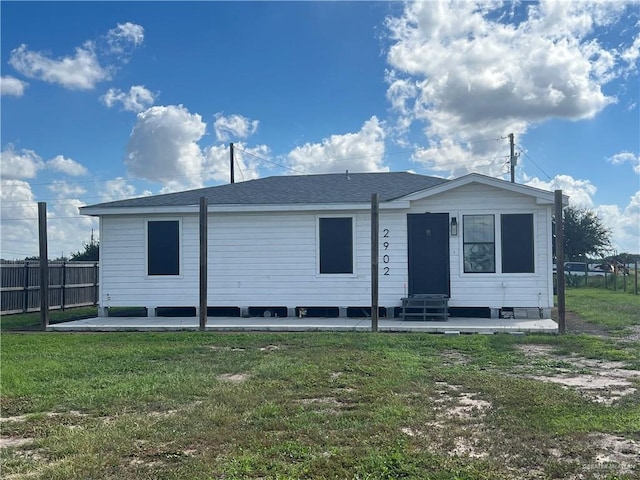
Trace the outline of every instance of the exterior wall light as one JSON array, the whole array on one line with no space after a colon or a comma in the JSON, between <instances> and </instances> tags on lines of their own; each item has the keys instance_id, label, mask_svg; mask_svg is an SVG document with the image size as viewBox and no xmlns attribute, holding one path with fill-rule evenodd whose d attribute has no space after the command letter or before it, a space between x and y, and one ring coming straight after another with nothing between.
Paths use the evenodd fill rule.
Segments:
<instances>
[{"instance_id":1,"label":"exterior wall light","mask_svg":"<svg viewBox=\"0 0 640 480\"><path fill-rule=\"evenodd\" d=\"M456 216L451 218L450 230L451 236L457 236L458 234L458 225Z\"/></svg>"}]
</instances>

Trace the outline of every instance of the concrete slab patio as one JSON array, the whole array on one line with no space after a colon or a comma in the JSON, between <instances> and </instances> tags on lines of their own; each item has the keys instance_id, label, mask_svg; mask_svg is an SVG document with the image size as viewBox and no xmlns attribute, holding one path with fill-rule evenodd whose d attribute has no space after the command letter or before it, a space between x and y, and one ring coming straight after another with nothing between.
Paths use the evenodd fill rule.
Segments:
<instances>
[{"instance_id":1,"label":"concrete slab patio","mask_svg":"<svg viewBox=\"0 0 640 480\"><path fill-rule=\"evenodd\" d=\"M378 330L384 332L411 332L460 334L475 333L485 334L504 333L558 333L558 324L550 319L523 320L476 318L453 318L446 321L411 321L385 318L379 319ZM271 318L253 317L249 318L229 317L208 317L206 331L256 331L279 332L328 331L371 331L371 318L300 318L290 317ZM162 331L193 331L199 328L199 317L97 317L50 325L46 331L67 332Z\"/></svg>"}]
</instances>

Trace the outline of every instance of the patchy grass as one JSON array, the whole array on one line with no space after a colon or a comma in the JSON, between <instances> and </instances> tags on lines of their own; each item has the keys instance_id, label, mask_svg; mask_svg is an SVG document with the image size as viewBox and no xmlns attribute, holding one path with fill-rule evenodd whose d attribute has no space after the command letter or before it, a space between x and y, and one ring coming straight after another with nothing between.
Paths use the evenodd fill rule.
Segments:
<instances>
[{"instance_id":1,"label":"patchy grass","mask_svg":"<svg viewBox=\"0 0 640 480\"><path fill-rule=\"evenodd\" d=\"M577 313L584 320L602 326L613 332L624 333L629 331L631 327L640 325L640 295L630 295L623 292L616 292L608 290L595 288L573 288L566 291L566 308Z\"/></svg>"},{"instance_id":2,"label":"patchy grass","mask_svg":"<svg viewBox=\"0 0 640 480\"><path fill-rule=\"evenodd\" d=\"M4 332L11 331L35 331L40 330L41 323L40 316L40 312L31 312L29 313L4 315L0 316L0 331ZM97 307L78 307L76 308L70 308L63 310L51 310L49 313L49 323L52 324L73 320L96 317L97 315Z\"/></svg>"},{"instance_id":3,"label":"patchy grass","mask_svg":"<svg viewBox=\"0 0 640 480\"><path fill-rule=\"evenodd\" d=\"M631 344L585 335L515 337L510 335L445 337L441 335L340 333L268 334L187 333L41 334L2 336L2 436L5 443L0 466L5 478L66 479L301 479L430 479L637 478L640 449L640 381L630 373L626 393L602 403L588 391L547 380L563 376L603 375L612 364L628 373L640 367L640 349Z\"/></svg>"}]
</instances>

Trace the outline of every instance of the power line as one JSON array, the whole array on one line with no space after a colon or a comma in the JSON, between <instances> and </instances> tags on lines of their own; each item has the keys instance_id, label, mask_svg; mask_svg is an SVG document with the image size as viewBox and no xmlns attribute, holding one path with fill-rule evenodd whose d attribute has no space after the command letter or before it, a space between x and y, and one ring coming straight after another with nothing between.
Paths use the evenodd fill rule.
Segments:
<instances>
[{"instance_id":1,"label":"power line","mask_svg":"<svg viewBox=\"0 0 640 480\"><path fill-rule=\"evenodd\" d=\"M47 217L47 221L53 220L76 219L90 219L90 217L78 214L77 216L63 216ZM4 222L7 221L27 221L38 220L38 217L33 217L11 218L4 218L0 217L0 221Z\"/></svg>"},{"instance_id":2,"label":"power line","mask_svg":"<svg viewBox=\"0 0 640 480\"><path fill-rule=\"evenodd\" d=\"M59 184L77 185L90 184L105 184L115 179L105 180L99 179L94 177L93 179L68 181L66 180L56 180L48 182L37 182L33 183L20 179L3 179L6 180L15 180L26 183L31 186L49 186ZM425 148L427 150L442 150L457 146L462 146L475 144L492 142L500 139L493 138L473 141L451 143L450 145L433 146ZM265 162L273 164L282 168L305 175L308 173L289 166L278 163L274 161L248 151L236 148L235 149ZM387 152L383 153L385 157L410 153L415 153L416 149ZM179 175L173 175L172 179L188 178L201 176L202 172L198 173ZM345 161L381 156L376 154L371 155L353 156L344 158ZM146 177L139 180L162 182L167 179L161 177ZM4 185L4 188L11 187L15 185ZM114 177L118 179L123 177ZM129 181L132 179L124 179Z\"/></svg>"},{"instance_id":3,"label":"power line","mask_svg":"<svg viewBox=\"0 0 640 480\"><path fill-rule=\"evenodd\" d=\"M533 160L526 152L521 145L517 144L520 153L524 154L533 164L535 166L546 176L548 180L551 180L551 177Z\"/></svg>"},{"instance_id":4,"label":"power line","mask_svg":"<svg viewBox=\"0 0 640 480\"><path fill-rule=\"evenodd\" d=\"M234 163L236 163L240 172L242 179L242 181L246 181L245 180L242 168L240 161L236 158L234 159ZM241 151L243 150L238 150ZM234 149L235 151L235 148Z\"/></svg>"},{"instance_id":5,"label":"power line","mask_svg":"<svg viewBox=\"0 0 640 480\"><path fill-rule=\"evenodd\" d=\"M51 205L60 207L63 206L83 206L88 204L87 200L115 201L121 199L127 199L133 196L125 194L117 196L111 196L107 199L101 196L82 196L82 198L56 198L52 197L35 199L30 201L20 200L2 200L3 205L7 205L12 207L25 206L31 206L35 207L39 201L46 201ZM479 158L474 159L476 169L486 169L497 165L497 161L501 161L502 158L507 156L500 155L491 157ZM457 168L463 166L469 166L469 160L465 159L456 161L452 161L445 163L434 163L428 167L440 170ZM301 174L308 175L308 173L280 164L246 151L235 148L236 150L286 169L294 171ZM477 162L487 161L489 163L477 165ZM79 200L82 205L78 205L74 200Z\"/></svg>"},{"instance_id":6,"label":"power line","mask_svg":"<svg viewBox=\"0 0 640 480\"><path fill-rule=\"evenodd\" d=\"M289 166L281 164L278 163L263 157L247 151L235 147L235 150L249 155L265 162L273 164L277 166L303 175L307 175L307 172L295 169Z\"/></svg>"}]
</instances>

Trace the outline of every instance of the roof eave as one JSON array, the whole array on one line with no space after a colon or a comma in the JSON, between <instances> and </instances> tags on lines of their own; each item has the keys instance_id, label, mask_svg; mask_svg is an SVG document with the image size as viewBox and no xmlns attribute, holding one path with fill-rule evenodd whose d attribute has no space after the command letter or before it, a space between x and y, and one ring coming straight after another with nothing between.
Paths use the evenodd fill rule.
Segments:
<instances>
[{"instance_id":1,"label":"roof eave","mask_svg":"<svg viewBox=\"0 0 640 480\"><path fill-rule=\"evenodd\" d=\"M555 199L554 192L552 192L521 184L513 183L503 180L475 173L471 173L466 175L432 187L401 197L401 200L412 201L443 193L456 188L473 183L478 183L495 187L535 197L537 204L555 204ZM563 206L568 205L569 196L563 195Z\"/></svg>"},{"instance_id":2,"label":"roof eave","mask_svg":"<svg viewBox=\"0 0 640 480\"><path fill-rule=\"evenodd\" d=\"M321 210L332 211L355 210L364 211L370 209L371 205L369 202L353 202L349 203L296 204L263 204L257 205L235 204L208 204L208 213L237 213L260 212L307 211L316 211ZM96 216L119 215L158 215L191 214L199 212L199 205L187 205L183 206L159 206L137 207L79 207L81 215ZM410 202L402 200L380 201L380 209L405 209L410 207Z\"/></svg>"}]
</instances>

